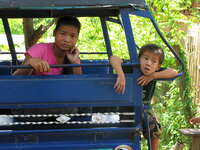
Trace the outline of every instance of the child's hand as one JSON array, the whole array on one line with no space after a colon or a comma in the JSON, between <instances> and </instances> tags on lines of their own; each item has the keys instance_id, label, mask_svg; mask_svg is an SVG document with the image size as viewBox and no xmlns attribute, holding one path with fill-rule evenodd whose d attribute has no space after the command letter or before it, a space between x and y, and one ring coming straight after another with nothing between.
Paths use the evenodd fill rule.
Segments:
<instances>
[{"instance_id":1,"label":"child's hand","mask_svg":"<svg viewBox=\"0 0 200 150\"><path fill-rule=\"evenodd\" d=\"M76 64L80 62L77 62L80 60L79 57L80 52L78 48L77 47L73 47L71 50L66 52L66 55L69 60L72 64Z\"/></svg>"},{"instance_id":2,"label":"child's hand","mask_svg":"<svg viewBox=\"0 0 200 150\"><path fill-rule=\"evenodd\" d=\"M137 80L137 84L141 86L145 86L146 85L154 79L153 76L149 75L149 76L142 75L144 76L139 77Z\"/></svg>"},{"instance_id":3,"label":"child's hand","mask_svg":"<svg viewBox=\"0 0 200 150\"><path fill-rule=\"evenodd\" d=\"M118 75L117 79L115 83L114 88L115 88L117 93L122 93L122 95L125 91L125 86L126 82L124 74L122 75Z\"/></svg>"},{"instance_id":4,"label":"child's hand","mask_svg":"<svg viewBox=\"0 0 200 150\"><path fill-rule=\"evenodd\" d=\"M200 123L200 117L193 117L195 118L191 118L190 121L191 124L195 124Z\"/></svg>"},{"instance_id":5,"label":"child's hand","mask_svg":"<svg viewBox=\"0 0 200 150\"><path fill-rule=\"evenodd\" d=\"M38 58L31 58L28 60L28 64L32 66L35 70L37 72L49 72L50 71L50 67L48 63L46 62L48 61L44 61Z\"/></svg>"}]
</instances>

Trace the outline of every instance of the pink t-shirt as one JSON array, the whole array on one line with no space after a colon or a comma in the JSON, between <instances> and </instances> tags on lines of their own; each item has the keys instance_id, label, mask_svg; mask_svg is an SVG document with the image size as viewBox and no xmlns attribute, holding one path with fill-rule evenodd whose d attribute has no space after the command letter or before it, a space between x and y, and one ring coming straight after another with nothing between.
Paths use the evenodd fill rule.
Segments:
<instances>
[{"instance_id":1,"label":"pink t-shirt","mask_svg":"<svg viewBox=\"0 0 200 150\"><path fill-rule=\"evenodd\" d=\"M53 51L54 51L53 47L53 43L39 43L41 44L36 44L29 49L28 50L25 55L27 55L27 54L34 58L38 58L44 60L48 62L48 64L57 64L56 58ZM58 75L62 74L63 69L61 68L51 68L50 72L42 72L44 73L35 72L32 74L37 75Z\"/></svg>"}]
</instances>

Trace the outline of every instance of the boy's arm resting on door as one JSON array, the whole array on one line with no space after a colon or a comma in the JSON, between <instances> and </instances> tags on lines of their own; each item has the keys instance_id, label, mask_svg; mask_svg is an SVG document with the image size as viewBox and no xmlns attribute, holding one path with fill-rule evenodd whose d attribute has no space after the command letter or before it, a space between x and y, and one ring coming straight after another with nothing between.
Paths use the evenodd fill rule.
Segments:
<instances>
[{"instance_id":1,"label":"boy's arm resting on door","mask_svg":"<svg viewBox=\"0 0 200 150\"><path fill-rule=\"evenodd\" d=\"M123 61L118 57L116 56L111 56L110 59L110 63L115 71L116 71L117 75L117 79L115 83L114 87L116 90L116 92L121 93L123 94L125 91L125 87L126 81L124 73L121 65Z\"/></svg>"},{"instance_id":2,"label":"boy's arm resting on door","mask_svg":"<svg viewBox=\"0 0 200 150\"><path fill-rule=\"evenodd\" d=\"M138 85L144 86L148 84L153 80L160 79L168 79L176 77L178 74L178 72L176 70L169 68L165 69L164 69L153 73L149 75L144 75L140 76L137 80Z\"/></svg>"},{"instance_id":3,"label":"boy's arm resting on door","mask_svg":"<svg viewBox=\"0 0 200 150\"><path fill-rule=\"evenodd\" d=\"M164 79L173 78L177 76L178 74L178 72L174 69L170 68L166 68L166 69L159 71L153 73L152 76L153 79Z\"/></svg>"},{"instance_id":4,"label":"boy's arm resting on door","mask_svg":"<svg viewBox=\"0 0 200 150\"><path fill-rule=\"evenodd\" d=\"M31 75L33 71L33 69L18 69L11 75ZM31 57L27 55L25 59L22 64L23 65L29 65L28 62L28 61L30 58Z\"/></svg>"},{"instance_id":5,"label":"boy's arm resting on door","mask_svg":"<svg viewBox=\"0 0 200 150\"><path fill-rule=\"evenodd\" d=\"M26 55L24 62L23 61L22 65L30 65L34 68L32 69L18 69L12 74L15 75L31 75L35 69L36 72L48 72L50 71L50 67L48 63L47 62L42 60L38 58L32 58L30 55Z\"/></svg>"},{"instance_id":6,"label":"boy's arm resting on door","mask_svg":"<svg viewBox=\"0 0 200 150\"><path fill-rule=\"evenodd\" d=\"M119 76L124 76L124 73L121 65L123 61L121 60L122 59L117 56L111 56L110 59L110 64L111 64L113 68Z\"/></svg>"}]
</instances>

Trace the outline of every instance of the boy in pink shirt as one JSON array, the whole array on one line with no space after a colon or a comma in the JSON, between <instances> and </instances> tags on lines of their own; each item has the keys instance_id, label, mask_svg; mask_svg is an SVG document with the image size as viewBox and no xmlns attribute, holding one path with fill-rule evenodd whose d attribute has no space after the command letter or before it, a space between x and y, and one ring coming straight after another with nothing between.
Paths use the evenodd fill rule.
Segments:
<instances>
[{"instance_id":1,"label":"boy in pink shirt","mask_svg":"<svg viewBox=\"0 0 200 150\"><path fill-rule=\"evenodd\" d=\"M63 69L61 68L50 68L51 63L52 64L65 64L66 59L68 63L73 64L80 64L79 53L79 49L75 46L78 39L78 37L80 30L81 25L78 19L74 17L70 16L66 16L58 19L55 30L54 31L55 42L53 43L49 43L37 44L30 48L25 55L25 59L23 63L23 64L27 65L31 65L34 69L19 69L13 73L15 74L13 75L32 75L30 74L37 75L56 75L63 74ZM72 69L72 73L75 74L81 74L82 72L80 67L75 67L73 68Z\"/></svg>"}]
</instances>

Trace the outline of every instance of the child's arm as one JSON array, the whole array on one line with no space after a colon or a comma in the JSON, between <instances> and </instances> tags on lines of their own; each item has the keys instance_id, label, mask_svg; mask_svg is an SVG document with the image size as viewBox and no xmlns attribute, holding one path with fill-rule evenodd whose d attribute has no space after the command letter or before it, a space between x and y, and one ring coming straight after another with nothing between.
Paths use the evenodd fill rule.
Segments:
<instances>
[{"instance_id":1,"label":"child's arm","mask_svg":"<svg viewBox=\"0 0 200 150\"><path fill-rule=\"evenodd\" d=\"M137 81L138 85L144 86L146 85L151 81L155 79L164 79L173 78L177 76L178 74L178 72L176 70L169 68L166 69L161 71L155 72L150 75L146 76L147 75L144 75L138 78Z\"/></svg>"},{"instance_id":2,"label":"child's arm","mask_svg":"<svg viewBox=\"0 0 200 150\"><path fill-rule=\"evenodd\" d=\"M163 70L162 71L154 72L152 75L154 79L164 79L173 78L177 76L178 74L178 73L175 69L169 68Z\"/></svg>"},{"instance_id":3,"label":"child's arm","mask_svg":"<svg viewBox=\"0 0 200 150\"><path fill-rule=\"evenodd\" d=\"M82 70L81 67L74 67L73 70L73 74L82 74ZM78 61L74 64L80 64L80 61Z\"/></svg>"},{"instance_id":4,"label":"child's arm","mask_svg":"<svg viewBox=\"0 0 200 150\"><path fill-rule=\"evenodd\" d=\"M121 65L122 61L119 57L115 56L111 56L110 59L110 63L116 72L118 76L117 77L117 81L115 83L114 87L118 93L124 93L125 89L125 84L126 82L124 73Z\"/></svg>"},{"instance_id":5,"label":"child's arm","mask_svg":"<svg viewBox=\"0 0 200 150\"><path fill-rule=\"evenodd\" d=\"M15 75L31 75L34 69L35 69L36 72L48 72L50 71L50 67L48 63L47 62L37 58L32 58L31 56L27 55L26 56L26 57L23 63L23 65L30 65L34 68L32 69L18 69L12 74Z\"/></svg>"},{"instance_id":6,"label":"child's arm","mask_svg":"<svg viewBox=\"0 0 200 150\"><path fill-rule=\"evenodd\" d=\"M31 75L33 71L33 69L18 69L11 75ZM22 64L23 65L27 65L26 59L25 59Z\"/></svg>"}]
</instances>

